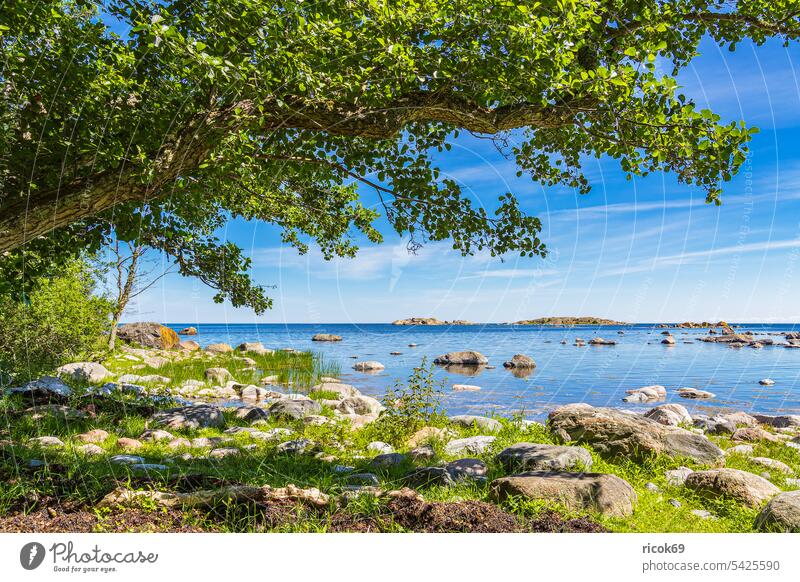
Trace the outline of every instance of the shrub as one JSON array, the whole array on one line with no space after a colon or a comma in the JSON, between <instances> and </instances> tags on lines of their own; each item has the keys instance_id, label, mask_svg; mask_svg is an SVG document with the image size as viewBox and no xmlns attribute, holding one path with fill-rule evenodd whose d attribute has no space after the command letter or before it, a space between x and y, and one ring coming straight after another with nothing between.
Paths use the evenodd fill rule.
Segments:
<instances>
[{"instance_id":1,"label":"shrub","mask_svg":"<svg viewBox=\"0 0 800 582\"><path fill-rule=\"evenodd\" d=\"M0 383L28 381L52 370L65 363L87 358L102 348L103 335L108 332L110 324L111 302L95 293L95 277L85 261L77 260L67 265L60 275L41 281L24 299L18 299L9 294L0 295Z\"/></svg>"}]
</instances>

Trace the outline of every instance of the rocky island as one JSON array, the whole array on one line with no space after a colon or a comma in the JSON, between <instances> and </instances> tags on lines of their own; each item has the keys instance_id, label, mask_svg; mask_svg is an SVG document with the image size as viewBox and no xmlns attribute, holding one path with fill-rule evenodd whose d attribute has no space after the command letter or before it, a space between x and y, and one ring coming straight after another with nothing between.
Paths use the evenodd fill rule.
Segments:
<instances>
[{"instance_id":1,"label":"rocky island","mask_svg":"<svg viewBox=\"0 0 800 582\"><path fill-rule=\"evenodd\" d=\"M589 316L582 317L545 317L528 320L523 320L515 322L511 325L536 325L559 326L579 326L600 325L607 326L628 325L627 323L613 320Z\"/></svg>"},{"instance_id":2,"label":"rocky island","mask_svg":"<svg viewBox=\"0 0 800 582\"><path fill-rule=\"evenodd\" d=\"M433 317L412 317L412 318L396 320L392 322L392 325L475 325L471 322L466 320L461 320L443 321Z\"/></svg>"}]
</instances>

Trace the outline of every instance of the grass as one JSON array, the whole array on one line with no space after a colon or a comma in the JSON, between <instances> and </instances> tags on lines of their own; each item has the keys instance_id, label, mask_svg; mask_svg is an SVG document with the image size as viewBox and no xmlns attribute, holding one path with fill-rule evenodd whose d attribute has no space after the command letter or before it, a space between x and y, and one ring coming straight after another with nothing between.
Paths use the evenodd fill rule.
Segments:
<instances>
[{"instance_id":1,"label":"grass","mask_svg":"<svg viewBox=\"0 0 800 582\"><path fill-rule=\"evenodd\" d=\"M147 442L135 453L150 462L167 464L168 470L152 472L148 483L128 466L109 463L108 456L123 452L116 443L120 437L139 438L154 408L169 406L169 402L123 394L100 397L85 397L78 388L68 405L85 408L90 398L94 416L73 420L51 416L35 419L29 414L18 414L24 405L18 396L0 397L0 439L14 443L0 448L0 514L33 511L54 497L60 503L93 506L116 486L168 490L176 488L175 476L202 476L210 488L221 482L256 485L315 487L331 495L344 491L348 475L336 471L337 465L354 467L352 473L367 472L370 454L365 447L372 440L384 440L379 422L357 431L350 430L347 421L334 421L322 426L305 425L301 422L264 421L261 431L284 426L294 432L273 442L252 439L247 433L228 434L209 428L196 431L170 430L177 437L231 438L225 445L241 449L239 456L210 460L201 449L172 449L164 442ZM630 483L639 495L635 513L627 518L592 517L611 530L619 532L751 532L758 510L746 508L731 501L701 498L685 487L669 485L664 476L665 471L682 465L701 468L685 460L654 456L641 464L626 459L606 460L592 450L593 472L615 474ZM226 367L240 382L257 381L264 374L279 374L292 389L307 390L323 376L336 376L337 370L312 354L278 353L271 356L253 356L259 370L248 376L237 354L194 358L155 368L131 369L136 364L118 357L108 364L116 373L157 374L169 376L173 387L201 376L207 367ZM318 512L295 508L296 518L269 524L262 513L244 504L223 504L207 514L187 512L186 519L200 527L222 531L326 531L332 528L334 509ZM489 500L489 482L507 474L495 459L496 453L516 442L554 443L548 429L536 423L525 427L515 419L498 419L503 425L490 449L478 456L490 467L487 483L460 483L450 488L434 486L423 490L426 501ZM800 473L800 452L782 443L754 443L754 455L781 460ZM555 509L569 518L578 516L555 503L513 499L503 502L503 508L518 516L536 516L546 509ZM74 435L96 428L107 430L111 436L99 445L108 455L96 457L80 454ZM361 495L341 510L355 519L379 516L384 501ZM276 451L279 442L306 437L316 445L308 454L292 455ZM382 489L398 489L410 464L377 473ZM476 426L466 428L449 424L445 417L435 416L430 424L449 427L456 438L483 434ZM734 454L727 457L727 466L760 474L764 469L745 456ZM28 445L30 437L52 435L61 438L67 446L59 449L44 449ZM442 442L432 441L439 459L418 464L438 465L455 457L445 455ZM227 427L247 424L231 410L224 410ZM771 481L782 489L791 489L784 476L773 469ZM697 508L713 512L715 519L703 519L690 513ZM26 467L31 459L46 460L47 464L36 471ZM310 396L323 401L335 394L317 391ZM723 449L733 445L727 438L713 437ZM399 525L386 524L390 531L403 531ZM654 483L659 491L648 490L647 484ZM680 501L680 508L669 504L672 499ZM335 457L331 463L318 457Z\"/></svg>"}]
</instances>

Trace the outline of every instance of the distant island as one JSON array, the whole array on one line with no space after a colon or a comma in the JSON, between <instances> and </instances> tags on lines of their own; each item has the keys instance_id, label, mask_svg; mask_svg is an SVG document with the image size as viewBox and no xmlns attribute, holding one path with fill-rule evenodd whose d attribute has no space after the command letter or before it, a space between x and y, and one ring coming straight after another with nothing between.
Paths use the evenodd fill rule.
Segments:
<instances>
[{"instance_id":1,"label":"distant island","mask_svg":"<svg viewBox=\"0 0 800 582\"><path fill-rule=\"evenodd\" d=\"M624 325L628 325L627 323L613 320L588 316L586 317L546 317L528 320L522 320L513 323L513 325L537 325L560 326L598 325L607 326Z\"/></svg>"},{"instance_id":2,"label":"distant island","mask_svg":"<svg viewBox=\"0 0 800 582\"><path fill-rule=\"evenodd\" d=\"M473 325L471 321L461 320L444 321L431 317L412 317L412 318L397 320L392 322L392 325Z\"/></svg>"}]
</instances>

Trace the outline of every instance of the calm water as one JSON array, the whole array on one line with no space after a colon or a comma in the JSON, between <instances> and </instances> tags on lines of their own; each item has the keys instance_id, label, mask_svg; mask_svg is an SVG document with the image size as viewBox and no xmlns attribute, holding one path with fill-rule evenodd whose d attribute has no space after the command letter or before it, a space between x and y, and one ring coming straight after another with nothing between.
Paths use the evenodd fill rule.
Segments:
<instances>
[{"instance_id":1,"label":"calm water","mask_svg":"<svg viewBox=\"0 0 800 582\"><path fill-rule=\"evenodd\" d=\"M199 334L192 338L202 345L224 341L234 346L245 341L260 341L268 348L291 347L321 353L326 360L340 365L342 379L370 395L382 396L386 388L406 378L425 356L429 363L437 356L450 351L475 350L485 354L495 369L484 369L471 377L439 368L435 376L446 385L444 404L450 413L495 413L504 415L523 410L528 418L538 418L560 404L576 402L643 410L653 405L622 403L625 390L658 383L668 388L667 401L677 401L698 412L731 409L767 413L800 413L800 350L780 347L730 349L724 345L695 341L708 330L672 330L678 344L671 348L661 344L661 330L646 324L625 327L571 328L495 325L412 327L377 324L177 324L168 324L176 330L191 325L198 327ZM529 377L516 377L501 364L518 352L533 357L538 365ZM786 340L776 332L797 331L797 325L743 325L742 329L782 342ZM683 386L709 390L718 396L714 400L697 402L679 398L673 391ZM387 367L378 374L355 372L351 366L359 360L378 360ZM572 346L576 336L587 341L597 336L617 341L617 346ZM340 342L311 342L314 333L333 333L345 338ZM453 392L449 389L455 382L481 386L480 392ZM761 378L773 378L775 386L760 386ZM402 355L389 355L395 350Z\"/></svg>"}]
</instances>

